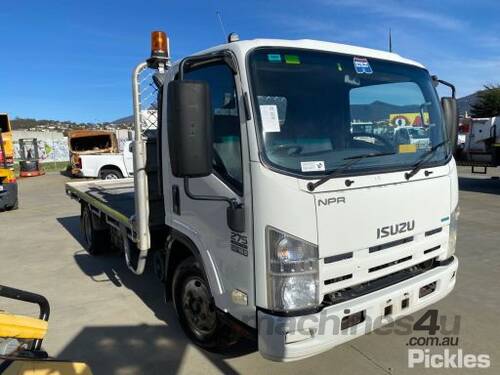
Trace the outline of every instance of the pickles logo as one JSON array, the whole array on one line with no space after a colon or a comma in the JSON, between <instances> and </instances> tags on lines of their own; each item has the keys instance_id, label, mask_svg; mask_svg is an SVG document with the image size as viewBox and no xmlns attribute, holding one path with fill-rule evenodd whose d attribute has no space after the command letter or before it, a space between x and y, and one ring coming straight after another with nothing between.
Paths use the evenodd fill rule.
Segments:
<instances>
[{"instance_id":1,"label":"pickles logo","mask_svg":"<svg viewBox=\"0 0 500 375\"><path fill-rule=\"evenodd\" d=\"M406 232L408 232L414 230L415 226L415 221L413 220L411 221L405 222L388 226L377 228L377 239L383 238Z\"/></svg>"},{"instance_id":2,"label":"pickles logo","mask_svg":"<svg viewBox=\"0 0 500 375\"><path fill-rule=\"evenodd\" d=\"M459 349L455 352L445 348L442 353L432 353L430 349L410 349L408 352L408 368L415 368L420 365L424 368L452 368L490 368L491 362L489 354L476 354L464 353L462 349Z\"/></svg>"}]
</instances>

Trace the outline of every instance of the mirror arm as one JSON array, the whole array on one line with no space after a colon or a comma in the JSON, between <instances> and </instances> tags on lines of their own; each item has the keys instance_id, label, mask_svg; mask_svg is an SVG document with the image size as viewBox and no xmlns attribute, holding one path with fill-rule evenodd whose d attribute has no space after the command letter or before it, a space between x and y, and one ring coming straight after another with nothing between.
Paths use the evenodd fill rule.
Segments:
<instances>
[{"instance_id":1,"label":"mirror arm","mask_svg":"<svg viewBox=\"0 0 500 375\"><path fill-rule=\"evenodd\" d=\"M224 197L220 196L198 195L193 194L190 190L189 183L189 179L188 177L184 177L184 189L186 194L189 198L194 200L211 201L223 201L227 202L230 207L235 208L239 207L241 205L236 199L232 198Z\"/></svg>"},{"instance_id":2,"label":"mirror arm","mask_svg":"<svg viewBox=\"0 0 500 375\"><path fill-rule=\"evenodd\" d=\"M433 75L432 78L433 80L442 84L450 88L452 92L452 98L456 98L456 90L455 86L451 83L447 81L440 79L435 75Z\"/></svg>"}]
</instances>

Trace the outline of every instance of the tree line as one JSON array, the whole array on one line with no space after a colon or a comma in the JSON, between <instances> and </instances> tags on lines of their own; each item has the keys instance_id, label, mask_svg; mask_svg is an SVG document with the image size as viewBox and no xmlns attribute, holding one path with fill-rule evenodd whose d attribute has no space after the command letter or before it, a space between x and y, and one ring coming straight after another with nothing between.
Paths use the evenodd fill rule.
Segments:
<instances>
[{"instance_id":1,"label":"tree line","mask_svg":"<svg viewBox=\"0 0 500 375\"><path fill-rule=\"evenodd\" d=\"M475 103L472 104L470 113L472 117L492 117L500 115L500 84L488 84L490 85L485 85L483 90L479 91L477 95L478 97Z\"/></svg>"}]
</instances>

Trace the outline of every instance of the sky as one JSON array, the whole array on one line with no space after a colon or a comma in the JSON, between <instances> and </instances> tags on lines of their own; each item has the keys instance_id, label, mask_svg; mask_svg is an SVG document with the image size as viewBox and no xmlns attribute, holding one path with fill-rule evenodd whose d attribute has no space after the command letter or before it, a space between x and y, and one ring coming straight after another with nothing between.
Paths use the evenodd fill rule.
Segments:
<instances>
[{"instance_id":1,"label":"sky","mask_svg":"<svg viewBox=\"0 0 500 375\"><path fill-rule=\"evenodd\" d=\"M388 50L388 28L392 29L394 52L420 62L432 73L456 85L458 98L473 93L486 83L500 83L500 2L496 0L418 0L309 0L305 1L287 0L226 1L222 0L150 0L146 1L116 0L0 0L0 112L7 112L12 116L85 122L111 121L132 114L131 91L131 73L134 66L148 57L150 30L165 30L169 36L172 56L175 60L226 40L215 12L220 12L226 32L236 31L242 39L267 38L300 39L316 39Z\"/></svg>"}]
</instances>

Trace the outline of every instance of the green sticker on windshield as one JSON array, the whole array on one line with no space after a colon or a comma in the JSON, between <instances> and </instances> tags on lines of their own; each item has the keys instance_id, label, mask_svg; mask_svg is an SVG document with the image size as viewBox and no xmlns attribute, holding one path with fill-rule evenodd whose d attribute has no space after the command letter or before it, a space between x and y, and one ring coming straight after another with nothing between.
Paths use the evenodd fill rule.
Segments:
<instances>
[{"instance_id":1,"label":"green sticker on windshield","mask_svg":"<svg viewBox=\"0 0 500 375\"><path fill-rule=\"evenodd\" d=\"M269 62L281 63L281 55L279 54L268 54L267 57Z\"/></svg>"},{"instance_id":2,"label":"green sticker on windshield","mask_svg":"<svg viewBox=\"0 0 500 375\"><path fill-rule=\"evenodd\" d=\"M301 63L299 57L300 56L294 55L286 55L284 56L286 64L299 64Z\"/></svg>"}]
</instances>

